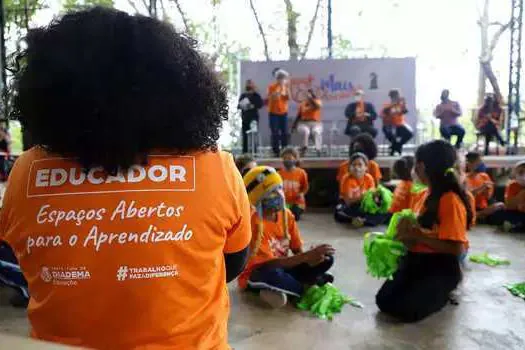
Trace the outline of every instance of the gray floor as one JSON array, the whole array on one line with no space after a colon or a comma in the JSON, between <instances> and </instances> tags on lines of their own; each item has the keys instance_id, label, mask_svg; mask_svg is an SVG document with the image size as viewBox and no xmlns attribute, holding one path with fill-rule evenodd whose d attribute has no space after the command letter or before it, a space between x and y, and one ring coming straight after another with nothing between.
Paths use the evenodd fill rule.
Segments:
<instances>
[{"instance_id":1,"label":"gray floor","mask_svg":"<svg viewBox=\"0 0 525 350\"><path fill-rule=\"evenodd\" d=\"M290 307L280 310L268 310L259 305L257 298L239 293L233 284L231 288L232 308L230 324L230 342L236 350L275 349L331 349L479 349L525 349L525 301L512 296L501 286L506 283L525 281L525 236L503 234L486 227L479 227L470 232L471 252L477 253L485 251L509 258L512 262L511 266L491 268L481 265L469 264L463 283L458 292L460 305L456 306L447 306L445 310L415 325L403 325L390 323L378 315L374 302L374 295L382 282L367 275L361 247L364 230L356 231L344 226L336 225L329 214L307 214L300 224L307 246L323 242L331 243L338 249L334 271L337 286L349 295L356 298L365 305L364 309L347 308L331 322L314 319ZM23 335L27 333L28 327L24 312L0 305L0 332Z\"/></svg>"}]
</instances>

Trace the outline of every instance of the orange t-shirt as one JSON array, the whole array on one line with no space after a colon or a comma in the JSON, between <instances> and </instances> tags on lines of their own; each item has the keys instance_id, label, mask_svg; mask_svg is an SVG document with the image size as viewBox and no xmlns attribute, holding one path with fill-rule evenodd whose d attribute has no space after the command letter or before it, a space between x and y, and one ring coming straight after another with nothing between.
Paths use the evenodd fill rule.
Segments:
<instances>
[{"instance_id":1,"label":"orange t-shirt","mask_svg":"<svg viewBox=\"0 0 525 350\"><path fill-rule=\"evenodd\" d=\"M479 173L475 173L467 175L466 180L468 190L471 191L481 186L485 183L488 182L492 183L493 181L487 173L481 172ZM488 190L478 193L475 197L475 203L476 205L474 209L482 210L488 207L488 201L493 195L494 189L492 185Z\"/></svg>"},{"instance_id":2,"label":"orange t-shirt","mask_svg":"<svg viewBox=\"0 0 525 350\"><path fill-rule=\"evenodd\" d=\"M373 179L370 174L366 174L362 179L358 179L349 173L343 177L343 178L340 184L340 197L344 199L356 199L362 196L367 190L375 188L375 184Z\"/></svg>"},{"instance_id":3,"label":"orange t-shirt","mask_svg":"<svg viewBox=\"0 0 525 350\"><path fill-rule=\"evenodd\" d=\"M251 225L253 234L250 247L252 252L255 251L250 258L245 269L238 278L238 283L241 288L246 288L248 283L249 278L253 270L258 266L264 263L272 260L289 256L290 251L296 251L302 249L303 243L299 230L292 212L286 208L289 239L285 238L283 219L283 212L278 213L276 221L263 220L262 225L263 228L262 237L258 238L260 219L258 214L254 211L252 214ZM258 249L255 248L258 243L259 245Z\"/></svg>"},{"instance_id":4,"label":"orange t-shirt","mask_svg":"<svg viewBox=\"0 0 525 350\"><path fill-rule=\"evenodd\" d=\"M405 124L405 115L403 111L406 109L405 104L401 102L402 103L388 103L383 106L382 112L383 124L388 125L399 126Z\"/></svg>"},{"instance_id":5,"label":"orange t-shirt","mask_svg":"<svg viewBox=\"0 0 525 350\"><path fill-rule=\"evenodd\" d=\"M373 178L376 184L379 184L379 182L382 178L382 175L381 170L378 164L378 163L373 160L369 160L368 164L367 173L370 174ZM340 183L344 176L349 173L349 162L348 160L341 163L341 164L338 168L337 176L336 178L339 183Z\"/></svg>"},{"instance_id":6,"label":"orange t-shirt","mask_svg":"<svg viewBox=\"0 0 525 350\"><path fill-rule=\"evenodd\" d=\"M302 102L299 106L299 115L301 116L301 120L304 121L311 121L320 122L321 120L321 107L317 108L313 106L312 107L308 101L308 100ZM320 107L322 103L320 99L315 99L316 102Z\"/></svg>"},{"instance_id":7,"label":"orange t-shirt","mask_svg":"<svg viewBox=\"0 0 525 350\"><path fill-rule=\"evenodd\" d=\"M410 195L410 209L412 209L416 214L420 214L424 208L424 204L428 195L428 188L426 188L418 192L411 192Z\"/></svg>"},{"instance_id":8,"label":"orange t-shirt","mask_svg":"<svg viewBox=\"0 0 525 350\"><path fill-rule=\"evenodd\" d=\"M229 310L224 254L238 252L246 248L251 240L250 205L243 182L231 155L221 152L202 152L184 156L164 154L150 156L148 165L137 165L108 177L100 168L92 168L86 173L72 160L51 155L38 148L33 148L18 159L10 175L0 220L0 239L7 241L14 249L28 283L31 297L28 312L33 338L88 348L123 349L137 348L146 349L227 349L227 325Z\"/></svg>"},{"instance_id":9,"label":"orange t-shirt","mask_svg":"<svg viewBox=\"0 0 525 350\"><path fill-rule=\"evenodd\" d=\"M356 103L355 116L354 121L360 123L358 122L362 122L366 121L367 116L366 118L365 114L366 110L365 109L365 102L362 100Z\"/></svg>"},{"instance_id":10,"label":"orange t-shirt","mask_svg":"<svg viewBox=\"0 0 525 350\"><path fill-rule=\"evenodd\" d=\"M394 192L392 204L389 210L390 213L395 213L400 211L404 209L409 209L411 206L411 200L412 196L411 195L412 181L402 180L396 187Z\"/></svg>"},{"instance_id":11,"label":"orange t-shirt","mask_svg":"<svg viewBox=\"0 0 525 350\"><path fill-rule=\"evenodd\" d=\"M525 187L521 186L519 183L514 180L511 180L507 185L505 191L505 200L507 201L513 198L519 194L520 192L525 190ZM525 203L520 203L522 204L518 205L518 210L525 212Z\"/></svg>"},{"instance_id":12,"label":"orange t-shirt","mask_svg":"<svg viewBox=\"0 0 525 350\"><path fill-rule=\"evenodd\" d=\"M285 169L279 170L279 174L283 180L283 184L286 201L286 204L294 205L298 205L304 209L306 205L305 199L304 195L308 192L309 187L308 180L308 176L305 170L296 166L295 168L289 171Z\"/></svg>"},{"instance_id":13,"label":"orange t-shirt","mask_svg":"<svg viewBox=\"0 0 525 350\"><path fill-rule=\"evenodd\" d=\"M283 88L278 82L268 85L268 112L272 114L280 115L284 115L288 113L288 103L289 97L288 92L284 95L280 95L276 97L272 97L272 93L281 92Z\"/></svg>"},{"instance_id":14,"label":"orange t-shirt","mask_svg":"<svg viewBox=\"0 0 525 350\"><path fill-rule=\"evenodd\" d=\"M447 192L440 198L438 210L438 223L430 230L425 230L428 236L437 239L461 242L464 246L468 245L467 230L467 213L466 208L458 195L452 192ZM436 253L433 249L425 244L419 243L412 247L410 250L415 252L430 253ZM420 212L421 213L426 209L423 207Z\"/></svg>"}]
</instances>

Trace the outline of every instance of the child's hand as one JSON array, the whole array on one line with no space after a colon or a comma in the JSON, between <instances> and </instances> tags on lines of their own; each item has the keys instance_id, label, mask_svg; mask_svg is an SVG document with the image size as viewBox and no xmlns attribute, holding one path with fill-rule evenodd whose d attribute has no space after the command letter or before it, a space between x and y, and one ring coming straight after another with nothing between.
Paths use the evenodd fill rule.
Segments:
<instances>
[{"instance_id":1,"label":"child's hand","mask_svg":"<svg viewBox=\"0 0 525 350\"><path fill-rule=\"evenodd\" d=\"M305 262L311 266L315 266L318 265L323 262L326 258L326 256L330 256L335 254L335 250L331 245L325 244L320 246L319 246L305 253L306 260Z\"/></svg>"},{"instance_id":2,"label":"child's hand","mask_svg":"<svg viewBox=\"0 0 525 350\"><path fill-rule=\"evenodd\" d=\"M407 218L401 218L397 224L397 228L396 239L403 242L409 240L413 240L415 239L414 230L415 225L411 219Z\"/></svg>"}]
</instances>

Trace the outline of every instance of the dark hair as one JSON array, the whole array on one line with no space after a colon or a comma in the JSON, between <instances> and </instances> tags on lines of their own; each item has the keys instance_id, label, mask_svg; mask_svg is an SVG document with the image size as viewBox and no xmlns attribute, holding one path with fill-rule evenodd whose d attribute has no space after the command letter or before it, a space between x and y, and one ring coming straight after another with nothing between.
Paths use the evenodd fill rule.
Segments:
<instances>
[{"instance_id":1,"label":"dark hair","mask_svg":"<svg viewBox=\"0 0 525 350\"><path fill-rule=\"evenodd\" d=\"M374 140L374 139L370 134L366 133L360 133L352 139L350 146L349 152L349 156L356 152L361 152L365 154L370 161L376 158L378 152L377 145ZM355 146L358 142L362 147L362 149L355 150Z\"/></svg>"},{"instance_id":2,"label":"dark hair","mask_svg":"<svg viewBox=\"0 0 525 350\"><path fill-rule=\"evenodd\" d=\"M369 161L367 156L364 153L358 152L351 154L349 161L349 165L351 165L356 159L360 159L364 160L364 161L367 165Z\"/></svg>"},{"instance_id":3,"label":"dark hair","mask_svg":"<svg viewBox=\"0 0 525 350\"><path fill-rule=\"evenodd\" d=\"M285 148L281 151L281 158L282 158L286 155L291 155L297 160L301 159L300 158L300 155L296 148L290 146Z\"/></svg>"},{"instance_id":4,"label":"dark hair","mask_svg":"<svg viewBox=\"0 0 525 350\"><path fill-rule=\"evenodd\" d=\"M308 92L314 97L312 98L317 98L317 97L313 89L311 88L310 88L306 91Z\"/></svg>"},{"instance_id":5,"label":"dark hair","mask_svg":"<svg viewBox=\"0 0 525 350\"><path fill-rule=\"evenodd\" d=\"M395 96L398 97L402 96L401 95L400 90L398 89L391 89L389 92L388 96L391 98Z\"/></svg>"},{"instance_id":6,"label":"dark hair","mask_svg":"<svg viewBox=\"0 0 525 350\"><path fill-rule=\"evenodd\" d=\"M473 152L468 152L465 157L466 161L470 163L473 162L479 161L482 158L480 153L472 151Z\"/></svg>"},{"instance_id":7,"label":"dark hair","mask_svg":"<svg viewBox=\"0 0 525 350\"><path fill-rule=\"evenodd\" d=\"M238 170L241 171L246 167L246 165L256 160L250 155L248 154L242 154L244 155L240 155L235 159L235 163Z\"/></svg>"},{"instance_id":8,"label":"dark hair","mask_svg":"<svg viewBox=\"0 0 525 350\"><path fill-rule=\"evenodd\" d=\"M466 192L460 183L457 176L454 171L447 170L455 167L457 159L457 153L453 146L448 142L441 140L435 140L418 147L415 157L417 162L422 162L425 167L425 174L430 184L430 192L425 202L426 211L418 218L419 224L424 228L431 229L435 224L439 223L438 213L439 203L442 196L448 192L453 192L458 195L465 206L467 213L467 229L469 229L473 218L473 208L471 208Z\"/></svg>"},{"instance_id":9,"label":"dark hair","mask_svg":"<svg viewBox=\"0 0 525 350\"><path fill-rule=\"evenodd\" d=\"M74 158L85 168L100 166L110 174L137 163L146 163L148 154L156 150L180 154L209 150L216 151L220 128L228 116L226 90L211 67L207 65L196 49L195 40L177 33L170 24L139 15L134 16L112 9L97 7L91 9L67 14L46 27L30 30L27 36L27 48L22 56L26 64L16 81L15 111L24 127L31 133L34 143L53 153Z\"/></svg>"},{"instance_id":10,"label":"dark hair","mask_svg":"<svg viewBox=\"0 0 525 350\"><path fill-rule=\"evenodd\" d=\"M412 156L403 156L395 162L393 166L393 170L396 175L399 179L407 181L411 181L412 180L412 176L411 172L414 166L414 157Z\"/></svg>"}]
</instances>

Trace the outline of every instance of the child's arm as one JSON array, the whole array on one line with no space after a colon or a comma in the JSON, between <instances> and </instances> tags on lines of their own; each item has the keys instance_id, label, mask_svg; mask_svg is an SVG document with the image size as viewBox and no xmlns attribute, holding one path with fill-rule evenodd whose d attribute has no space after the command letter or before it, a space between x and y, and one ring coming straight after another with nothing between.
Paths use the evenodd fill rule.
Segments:
<instances>
[{"instance_id":1,"label":"child's arm","mask_svg":"<svg viewBox=\"0 0 525 350\"><path fill-rule=\"evenodd\" d=\"M308 176L306 172L305 171L301 179L301 186L300 193L301 195L305 195L309 190L309 185Z\"/></svg>"},{"instance_id":2,"label":"child's arm","mask_svg":"<svg viewBox=\"0 0 525 350\"><path fill-rule=\"evenodd\" d=\"M458 241L444 240L430 237L417 225L408 220L401 220L398 226L398 231L395 238L402 242L409 248L418 243L426 245L438 252L457 255L461 254L463 247L463 243Z\"/></svg>"},{"instance_id":3,"label":"child's arm","mask_svg":"<svg viewBox=\"0 0 525 350\"><path fill-rule=\"evenodd\" d=\"M307 252L298 254L290 257L279 258L266 262L261 266L270 267L280 267L286 269L292 268L299 265L304 264L308 264L312 266L315 266L324 261L326 256L334 255L335 251L333 247L329 245L322 245Z\"/></svg>"}]
</instances>

